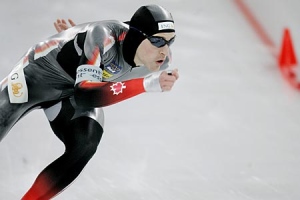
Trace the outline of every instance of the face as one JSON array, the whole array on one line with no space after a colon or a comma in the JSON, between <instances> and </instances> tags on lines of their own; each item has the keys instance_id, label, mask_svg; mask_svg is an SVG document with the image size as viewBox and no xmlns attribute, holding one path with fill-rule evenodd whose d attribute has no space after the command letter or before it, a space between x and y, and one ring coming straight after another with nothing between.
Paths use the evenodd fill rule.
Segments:
<instances>
[{"instance_id":1,"label":"face","mask_svg":"<svg viewBox=\"0 0 300 200\"><path fill-rule=\"evenodd\" d=\"M157 47L152 44L149 40L150 39L144 39L137 49L134 61L137 66L142 65L146 67L151 71L158 71L168 55L169 55L169 46L165 45L161 47ZM174 37L176 33L172 32L170 33L165 32L167 33L159 33L152 36L156 36L161 37L168 41Z\"/></svg>"}]
</instances>

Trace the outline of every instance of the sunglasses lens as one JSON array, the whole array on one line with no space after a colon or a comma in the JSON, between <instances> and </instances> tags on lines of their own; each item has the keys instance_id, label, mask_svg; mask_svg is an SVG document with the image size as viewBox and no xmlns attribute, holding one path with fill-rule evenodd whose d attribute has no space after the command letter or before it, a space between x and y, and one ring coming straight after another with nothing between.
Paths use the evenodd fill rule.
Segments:
<instances>
[{"instance_id":1,"label":"sunglasses lens","mask_svg":"<svg viewBox=\"0 0 300 200\"><path fill-rule=\"evenodd\" d=\"M168 42L168 46L171 46L169 45L173 44L174 40L175 42L175 37L171 38Z\"/></svg>"},{"instance_id":2,"label":"sunglasses lens","mask_svg":"<svg viewBox=\"0 0 300 200\"><path fill-rule=\"evenodd\" d=\"M167 44L169 46L174 42L175 38L175 37L172 38L168 41L163 38L164 37L151 36L147 38L149 39L148 40L152 43L151 44L159 48L165 46Z\"/></svg>"},{"instance_id":3,"label":"sunglasses lens","mask_svg":"<svg viewBox=\"0 0 300 200\"><path fill-rule=\"evenodd\" d=\"M152 45L153 45L159 48L165 45L166 45L166 41L161 37L155 37L153 36L148 38Z\"/></svg>"}]
</instances>

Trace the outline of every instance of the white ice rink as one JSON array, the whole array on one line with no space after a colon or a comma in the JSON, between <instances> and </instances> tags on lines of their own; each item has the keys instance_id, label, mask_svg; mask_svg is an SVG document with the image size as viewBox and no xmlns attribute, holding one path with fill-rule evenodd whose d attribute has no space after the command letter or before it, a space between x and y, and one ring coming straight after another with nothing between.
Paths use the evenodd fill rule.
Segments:
<instances>
[{"instance_id":1,"label":"white ice rink","mask_svg":"<svg viewBox=\"0 0 300 200\"><path fill-rule=\"evenodd\" d=\"M173 91L168 93L146 93L115 105L105 108L105 131L98 150L96 154L76 181L55 199L60 200L300 200L300 92L292 88L282 77L278 69L275 53L279 51L283 28L288 26L291 31L296 51L300 59L300 0L245 0L274 43L275 49L270 49L264 44L245 18L233 0L132 0L98 1L94 0L38 1L0 1L1 52L0 67L0 80L6 76L14 65L29 47L55 33L53 22L58 18L71 18L77 23L108 19L129 20L134 11L142 5L152 3L161 4L173 13L178 38L172 47L173 55L173 67L179 69L180 77ZM62 144L53 134L42 110L32 112L19 122L0 143L0 200L18 200L27 191L41 170L65 151Z\"/></svg>"}]
</instances>

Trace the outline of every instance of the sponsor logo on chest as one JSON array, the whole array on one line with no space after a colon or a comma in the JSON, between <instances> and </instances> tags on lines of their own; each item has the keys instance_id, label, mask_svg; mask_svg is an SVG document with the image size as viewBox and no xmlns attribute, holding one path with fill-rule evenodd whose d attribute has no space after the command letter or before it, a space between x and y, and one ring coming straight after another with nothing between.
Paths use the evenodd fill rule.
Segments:
<instances>
[{"instance_id":1,"label":"sponsor logo on chest","mask_svg":"<svg viewBox=\"0 0 300 200\"><path fill-rule=\"evenodd\" d=\"M113 61L104 67L106 72L113 74L118 74L122 69L122 67L115 62L117 61Z\"/></svg>"}]
</instances>

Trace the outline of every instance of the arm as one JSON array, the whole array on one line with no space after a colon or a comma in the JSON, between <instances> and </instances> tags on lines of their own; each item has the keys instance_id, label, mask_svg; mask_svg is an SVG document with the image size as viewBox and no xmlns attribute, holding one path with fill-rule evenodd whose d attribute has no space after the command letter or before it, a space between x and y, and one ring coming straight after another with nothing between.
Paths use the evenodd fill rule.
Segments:
<instances>
[{"instance_id":1,"label":"arm","mask_svg":"<svg viewBox=\"0 0 300 200\"><path fill-rule=\"evenodd\" d=\"M98 82L84 81L76 85L75 90L75 100L79 106L94 107L102 107L111 105L130 98L142 93L146 91L145 90L143 84L143 78L138 78L140 79L135 79L127 81L121 82Z\"/></svg>"},{"instance_id":2,"label":"arm","mask_svg":"<svg viewBox=\"0 0 300 200\"><path fill-rule=\"evenodd\" d=\"M167 72L156 73L143 78L134 79L122 82L104 82L98 81L94 79L95 75L90 75L91 78L85 77L82 82L80 77L78 82L75 86L75 98L76 102L79 106L90 107L102 107L111 105L130 98L145 92L158 92L167 91L171 90L175 82L178 78L178 73L177 68L171 72L167 73ZM90 69L94 68L94 66L90 66Z\"/></svg>"}]
</instances>

